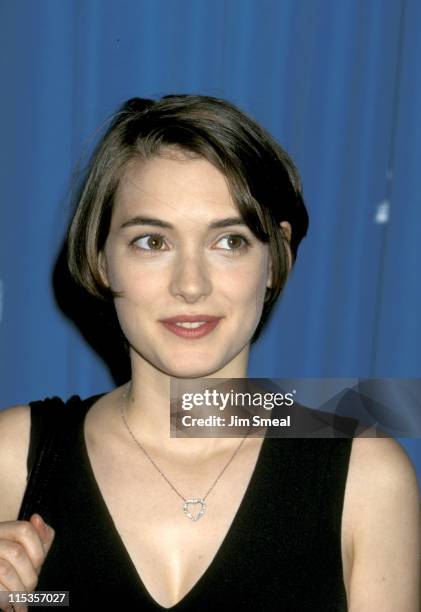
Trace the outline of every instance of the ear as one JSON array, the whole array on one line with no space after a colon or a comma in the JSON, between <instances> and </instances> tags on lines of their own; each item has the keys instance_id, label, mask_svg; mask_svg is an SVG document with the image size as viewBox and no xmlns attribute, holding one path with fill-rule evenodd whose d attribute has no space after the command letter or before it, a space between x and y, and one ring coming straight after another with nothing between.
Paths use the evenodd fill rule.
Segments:
<instances>
[{"instance_id":1,"label":"ear","mask_svg":"<svg viewBox=\"0 0 421 612\"><path fill-rule=\"evenodd\" d=\"M284 238L288 244L288 247L289 271L291 270L292 262L292 256L290 248L290 244L292 233L292 229L290 223L286 221L280 222L281 233L283 234ZM272 288L272 271L273 267L272 260L270 257L269 264L268 278L266 286L268 288Z\"/></svg>"},{"instance_id":2,"label":"ear","mask_svg":"<svg viewBox=\"0 0 421 612\"><path fill-rule=\"evenodd\" d=\"M282 221L280 224L280 226L282 229L286 239L288 242L289 244L291 241L292 233L292 229L290 223L286 221Z\"/></svg>"},{"instance_id":3,"label":"ear","mask_svg":"<svg viewBox=\"0 0 421 612\"><path fill-rule=\"evenodd\" d=\"M268 272L267 279L266 288L271 288L272 286L272 273L273 267L271 254L269 251L269 259Z\"/></svg>"},{"instance_id":4,"label":"ear","mask_svg":"<svg viewBox=\"0 0 421 612\"><path fill-rule=\"evenodd\" d=\"M105 285L105 286L109 287L110 286L108 278L107 264L106 260L106 256L103 250L99 252L98 257L98 269L102 280Z\"/></svg>"},{"instance_id":5,"label":"ear","mask_svg":"<svg viewBox=\"0 0 421 612\"><path fill-rule=\"evenodd\" d=\"M284 221L280 223L281 230L283 234L284 238L284 239L287 243L288 263L288 273L290 272L292 265L292 254L291 250L290 245L292 234L292 228L289 222L285 221Z\"/></svg>"}]
</instances>

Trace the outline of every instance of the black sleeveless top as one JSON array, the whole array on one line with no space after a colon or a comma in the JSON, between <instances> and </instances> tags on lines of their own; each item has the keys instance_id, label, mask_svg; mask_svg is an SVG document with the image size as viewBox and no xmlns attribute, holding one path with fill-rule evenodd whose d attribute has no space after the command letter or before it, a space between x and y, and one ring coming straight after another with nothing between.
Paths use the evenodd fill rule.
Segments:
<instances>
[{"instance_id":1,"label":"black sleeveless top","mask_svg":"<svg viewBox=\"0 0 421 612\"><path fill-rule=\"evenodd\" d=\"M327 438L312 439L298 438L276 439L265 437L248 487L230 528L212 562L196 584L178 604L170 608L161 607L150 595L140 579L115 526L96 482L88 456L83 430L84 416L100 395L83 400L74 395L66 404L58 397L31 403L31 433L28 460L28 483L18 518L27 521L33 512L38 512L56 531L55 539L40 572L37 590L69 591L70 608L76 610L100 610L114 606L119 610L155 611L168 609L177 612L218 611L222 608L234 611L297 612L347 612L341 553L341 520L352 438L331 439Z\"/></svg>"}]
</instances>

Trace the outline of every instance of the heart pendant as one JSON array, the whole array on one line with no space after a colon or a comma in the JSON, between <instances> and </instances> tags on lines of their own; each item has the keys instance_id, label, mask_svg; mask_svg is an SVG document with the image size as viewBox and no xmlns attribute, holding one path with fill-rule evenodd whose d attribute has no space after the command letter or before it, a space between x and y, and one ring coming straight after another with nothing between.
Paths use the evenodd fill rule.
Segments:
<instances>
[{"instance_id":1,"label":"heart pendant","mask_svg":"<svg viewBox=\"0 0 421 612\"><path fill-rule=\"evenodd\" d=\"M183 506L183 510L187 517L195 521L196 521L203 516L206 507L204 499L200 498L201 499L189 499L185 500L185 502ZM197 513L198 514L192 514L190 510L189 511L189 506L197 505L198 504L202 505Z\"/></svg>"}]
</instances>

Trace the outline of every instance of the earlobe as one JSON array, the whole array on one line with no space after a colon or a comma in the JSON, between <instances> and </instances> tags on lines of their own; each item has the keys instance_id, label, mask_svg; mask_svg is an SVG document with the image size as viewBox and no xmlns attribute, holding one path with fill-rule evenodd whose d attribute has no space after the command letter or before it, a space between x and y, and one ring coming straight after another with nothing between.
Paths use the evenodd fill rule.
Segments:
<instances>
[{"instance_id":1,"label":"earlobe","mask_svg":"<svg viewBox=\"0 0 421 612\"><path fill-rule=\"evenodd\" d=\"M288 261L288 273L291 269L292 265L292 255L290 245L292 234L292 229L290 223L286 221L284 221L279 224L283 233L284 239L287 243Z\"/></svg>"},{"instance_id":2,"label":"earlobe","mask_svg":"<svg viewBox=\"0 0 421 612\"><path fill-rule=\"evenodd\" d=\"M290 223L286 221L284 221L279 224L284 239L287 243L288 261L288 268L289 266L288 273L291 269L292 265L292 255L290 245L292 234L292 229ZM269 260L268 273L266 286L268 289L272 287L273 278L272 280L273 268L272 259L270 256Z\"/></svg>"},{"instance_id":3,"label":"earlobe","mask_svg":"<svg viewBox=\"0 0 421 612\"><path fill-rule=\"evenodd\" d=\"M266 286L268 289L272 287L272 260L270 256L269 260L268 273L267 277L267 281Z\"/></svg>"},{"instance_id":4,"label":"earlobe","mask_svg":"<svg viewBox=\"0 0 421 612\"><path fill-rule=\"evenodd\" d=\"M98 268L101 278L102 281L106 287L109 287L107 268L105 255L103 251L100 251L98 255Z\"/></svg>"},{"instance_id":5,"label":"earlobe","mask_svg":"<svg viewBox=\"0 0 421 612\"><path fill-rule=\"evenodd\" d=\"M292 229L290 223L286 221L284 221L280 223L280 226L283 232L284 236L288 242L289 244L291 241L292 233Z\"/></svg>"}]
</instances>

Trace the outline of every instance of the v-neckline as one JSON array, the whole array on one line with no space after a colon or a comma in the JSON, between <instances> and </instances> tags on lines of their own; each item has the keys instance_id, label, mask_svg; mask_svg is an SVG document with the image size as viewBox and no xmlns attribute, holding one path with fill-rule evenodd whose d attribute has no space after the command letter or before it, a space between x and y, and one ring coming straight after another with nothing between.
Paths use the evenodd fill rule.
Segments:
<instances>
[{"instance_id":1,"label":"v-neckline","mask_svg":"<svg viewBox=\"0 0 421 612\"><path fill-rule=\"evenodd\" d=\"M131 573L137 577L137 585L151 604L160 610L174 611L186 604L206 582L212 574L212 570L222 556L238 526L240 516L245 514L250 505L252 496L258 476L264 462L264 457L268 447L267 429L244 494L225 535L213 558L208 566L191 588L177 603L168 608L164 607L154 598L146 587L140 574L136 568L132 559L115 524L112 516L103 496L102 492L96 479L87 448L85 433L85 422L87 414L93 404L90 404L83 416L80 431L80 442L82 453L82 462L86 469L88 479L92 487L92 494L99 504L99 509L105 519L111 538L115 538L122 556L130 568ZM95 396L94 404L101 396Z\"/></svg>"}]
</instances>

